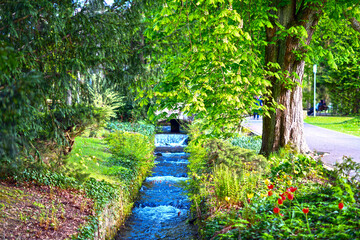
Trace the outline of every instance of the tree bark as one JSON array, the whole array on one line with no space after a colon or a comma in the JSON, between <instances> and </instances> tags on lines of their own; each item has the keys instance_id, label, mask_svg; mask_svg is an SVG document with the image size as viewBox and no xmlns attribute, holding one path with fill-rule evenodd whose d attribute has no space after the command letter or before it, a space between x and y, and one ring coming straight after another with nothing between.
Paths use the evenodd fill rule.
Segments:
<instances>
[{"instance_id":1,"label":"tree bark","mask_svg":"<svg viewBox=\"0 0 360 240\"><path fill-rule=\"evenodd\" d=\"M346 9L343 13L346 19L350 22L351 26L355 31L360 32L360 22L354 17L349 16L348 12Z\"/></svg>"},{"instance_id":2,"label":"tree bark","mask_svg":"<svg viewBox=\"0 0 360 240\"><path fill-rule=\"evenodd\" d=\"M266 64L271 63L278 63L283 74L287 81L282 81L271 75L267 76L273 85L269 89L272 94L265 99L265 105L270 106L272 101L285 106L284 111L278 108L275 112L270 112L270 117L264 116L261 153L267 156L272 152L278 151L282 147L290 147L302 153L310 151L306 143L303 132L302 82L303 78L305 62L301 56L301 60L295 53L303 55L306 53L306 46L310 43L317 24L322 13L320 6L312 4L305 4L299 7L296 6L296 0L292 0L285 6L279 5L280 0L273 0L272 5L277 8L276 14L278 18L272 20L273 28L266 28L266 32L267 40L270 44L266 47L265 54ZM281 29L276 25L275 20L288 30L292 27L304 27L308 36L301 39L298 35L289 34L285 37L280 37L278 33ZM269 67L270 72L277 72L278 69ZM294 83L290 88L288 82ZM299 78L295 77L292 73L296 73Z\"/></svg>"}]
</instances>

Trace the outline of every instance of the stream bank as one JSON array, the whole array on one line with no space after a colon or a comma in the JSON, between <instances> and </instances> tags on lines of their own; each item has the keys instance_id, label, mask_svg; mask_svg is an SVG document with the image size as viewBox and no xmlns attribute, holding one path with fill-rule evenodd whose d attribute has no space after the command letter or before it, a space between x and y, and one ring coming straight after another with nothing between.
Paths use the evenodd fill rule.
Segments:
<instances>
[{"instance_id":1,"label":"stream bank","mask_svg":"<svg viewBox=\"0 0 360 240\"><path fill-rule=\"evenodd\" d=\"M185 153L183 149L187 144L188 135L182 134L156 134L155 139L156 168L154 167L152 176L146 178L140 190L139 198L135 203L132 214L126 222L123 228L121 228L115 238L116 240L135 239L196 239L196 228L188 221L190 214L190 203L185 194L187 194L180 184L188 179L187 168L189 154Z\"/></svg>"}]
</instances>

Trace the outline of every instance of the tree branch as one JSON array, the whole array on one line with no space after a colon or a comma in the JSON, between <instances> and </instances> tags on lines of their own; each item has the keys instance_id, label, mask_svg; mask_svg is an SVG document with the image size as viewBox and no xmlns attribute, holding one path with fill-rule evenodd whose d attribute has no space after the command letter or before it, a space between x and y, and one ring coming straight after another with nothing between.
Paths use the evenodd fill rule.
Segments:
<instances>
[{"instance_id":1,"label":"tree branch","mask_svg":"<svg viewBox=\"0 0 360 240\"><path fill-rule=\"evenodd\" d=\"M343 14L347 20L351 23L351 26L355 31L360 32L360 22L354 17L352 17L348 14L350 10L354 9L355 8L360 4L358 3L351 8L353 9L348 9L343 11Z\"/></svg>"},{"instance_id":2,"label":"tree branch","mask_svg":"<svg viewBox=\"0 0 360 240\"><path fill-rule=\"evenodd\" d=\"M351 23L352 28L356 31L360 33L360 23L355 17L351 17L346 19Z\"/></svg>"},{"instance_id":3,"label":"tree branch","mask_svg":"<svg viewBox=\"0 0 360 240\"><path fill-rule=\"evenodd\" d=\"M29 15L19 18L15 20L14 19L14 23L17 23L26 19L34 15L29 14ZM1 28L0 27L0 31L1 31L8 27L10 25L7 25ZM44 7L43 7L39 9L38 12L38 13L44 9Z\"/></svg>"}]
</instances>

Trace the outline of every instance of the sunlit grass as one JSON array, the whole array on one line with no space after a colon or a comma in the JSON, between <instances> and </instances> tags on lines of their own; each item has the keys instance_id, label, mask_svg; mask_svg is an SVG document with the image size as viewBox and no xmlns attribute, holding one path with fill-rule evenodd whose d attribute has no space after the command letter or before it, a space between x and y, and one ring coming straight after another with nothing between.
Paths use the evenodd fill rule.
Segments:
<instances>
[{"instance_id":1,"label":"sunlit grass","mask_svg":"<svg viewBox=\"0 0 360 240\"><path fill-rule=\"evenodd\" d=\"M324 116L319 116L315 117L306 117L305 122L313 125L321 127L340 132L360 137L360 116L352 117L344 117Z\"/></svg>"},{"instance_id":2,"label":"sunlit grass","mask_svg":"<svg viewBox=\"0 0 360 240\"><path fill-rule=\"evenodd\" d=\"M111 157L111 153L107 150L108 147L104 139L99 138L77 137L75 140L74 148L70 154L67 162L68 166L74 169L79 169L82 174L89 174L89 177L92 177L100 181L103 180L115 184L119 184L121 179L106 175L105 173L108 168L106 165L102 164L103 162L107 162L110 157Z\"/></svg>"}]
</instances>

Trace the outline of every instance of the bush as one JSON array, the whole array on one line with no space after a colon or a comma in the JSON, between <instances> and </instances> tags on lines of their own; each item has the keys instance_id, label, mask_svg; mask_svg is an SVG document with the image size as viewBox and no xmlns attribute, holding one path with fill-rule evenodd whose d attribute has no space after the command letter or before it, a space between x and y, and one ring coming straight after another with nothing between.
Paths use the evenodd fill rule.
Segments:
<instances>
[{"instance_id":1,"label":"bush","mask_svg":"<svg viewBox=\"0 0 360 240\"><path fill-rule=\"evenodd\" d=\"M221 140L204 140L202 144L190 143L190 149L196 151L197 163L202 162L207 164L200 164L200 168L193 167L190 171L202 169L195 174L189 173L195 180L189 181L191 185L191 199L195 200L193 208L198 213L200 232L204 239L237 239L241 238L247 239L356 239L360 237L358 229L360 220L359 183L352 178L343 174L358 170L360 166L345 157L343 164L337 164L335 171L330 173L331 180L324 177L329 171L323 168L321 162L304 155L297 155L284 151L272 156L268 161L272 171L258 172L252 167L247 169L245 165L242 171L235 170L229 166L242 166L234 164L224 164L231 162L229 154L222 153L233 149L223 145ZM207 141L211 142L212 149L204 148ZM217 159L212 161L221 165L209 164L209 159ZM306 214L303 209L309 209ZM342 203L345 208L340 207Z\"/></svg>"},{"instance_id":2,"label":"bush","mask_svg":"<svg viewBox=\"0 0 360 240\"><path fill-rule=\"evenodd\" d=\"M323 168L321 160L316 160L308 156L299 154L297 155L290 153L284 153L286 154L274 155L270 157L272 163L271 174L271 179L280 178L286 175L290 175L296 178L302 178L315 175L319 173L323 172Z\"/></svg>"},{"instance_id":3,"label":"bush","mask_svg":"<svg viewBox=\"0 0 360 240\"><path fill-rule=\"evenodd\" d=\"M254 150L258 154L261 148L262 140L260 136L250 137L252 136L242 136L238 137L235 137L230 140L232 145L247 149Z\"/></svg>"},{"instance_id":4,"label":"bush","mask_svg":"<svg viewBox=\"0 0 360 240\"><path fill-rule=\"evenodd\" d=\"M201 219L205 216L215 214L214 210L224 207L229 204L236 206L248 206L248 199L255 190L257 186L261 183L261 176L268 171L267 168L268 166L267 161L263 156L257 155L254 151L234 146L227 141L216 139L207 139L196 142L192 140L186 150L190 152L189 177L188 186L190 198L193 202L192 210L197 212L197 216ZM251 210L248 210L248 215L251 215Z\"/></svg>"},{"instance_id":5,"label":"bush","mask_svg":"<svg viewBox=\"0 0 360 240\"><path fill-rule=\"evenodd\" d=\"M205 141L203 145L207 152L207 161L210 166L218 165L223 163L229 167L236 170L238 172L245 168L249 170L254 170L254 169L258 170L262 169L263 171L267 166L267 160L263 156L256 154L253 150L245 149L240 147L234 146L227 142L223 140L215 139L211 139Z\"/></svg>"},{"instance_id":6,"label":"bush","mask_svg":"<svg viewBox=\"0 0 360 240\"><path fill-rule=\"evenodd\" d=\"M154 166L154 159L153 152L155 148L154 144L153 139L138 133L123 132L119 131L115 131L109 135L106 139L107 142L110 147L110 150L113 156L112 156L111 160L106 163L109 166L120 166L118 167L113 167L108 174L113 175L119 175L124 176L126 180L133 180L128 178L135 172L141 176L144 176L147 171Z\"/></svg>"},{"instance_id":7,"label":"bush","mask_svg":"<svg viewBox=\"0 0 360 240\"><path fill-rule=\"evenodd\" d=\"M360 239L359 225L360 221L359 182L355 180L359 175L360 165L353 162L348 158L344 158L343 164L337 164L333 172L324 168L321 161L305 155L296 154L287 150L282 150L266 159L251 150L246 150L234 145L245 147L246 139L237 138L230 141L201 138L201 132L197 126L190 127L191 141L187 149L191 154L189 160L189 179L187 183L188 192L193 204L191 209L197 216L200 234L203 239L328 239ZM348 173L352 173L352 177L347 176Z\"/></svg>"}]
</instances>

